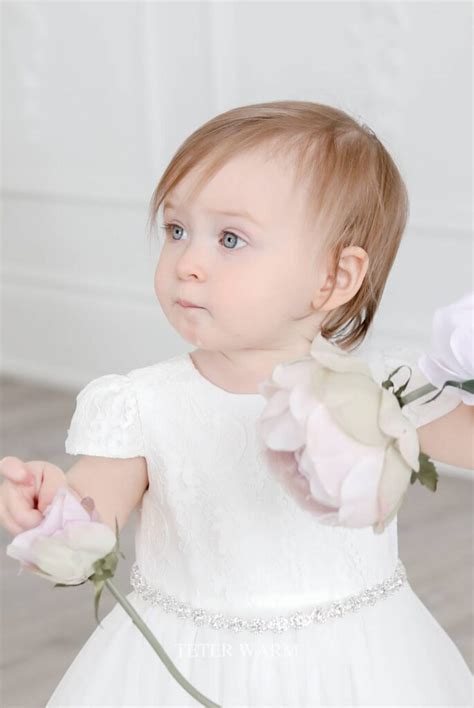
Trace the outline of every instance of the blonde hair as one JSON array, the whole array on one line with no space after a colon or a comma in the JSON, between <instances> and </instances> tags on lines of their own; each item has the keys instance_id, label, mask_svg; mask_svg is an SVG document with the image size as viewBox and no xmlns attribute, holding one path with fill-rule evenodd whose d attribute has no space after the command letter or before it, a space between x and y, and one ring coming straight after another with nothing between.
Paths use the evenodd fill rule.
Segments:
<instances>
[{"instance_id":1,"label":"blonde hair","mask_svg":"<svg viewBox=\"0 0 474 708\"><path fill-rule=\"evenodd\" d=\"M168 193L195 167L203 171L193 193L198 190L230 159L248 150L274 146L274 155L291 157L295 173L295 182L307 190L308 218L318 234L317 248L329 255L330 270L334 275L343 247L360 245L369 255L368 270L358 291L349 301L328 313L321 326L321 335L344 349L355 348L362 343L377 310L407 222L409 207L407 190L394 160L371 129L337 108L313 102L284 100L237 107L214 117L196 130L182 143L170 161L152 195L148 223L153 225L160 206Z\"/></svg>"}]
</instances>

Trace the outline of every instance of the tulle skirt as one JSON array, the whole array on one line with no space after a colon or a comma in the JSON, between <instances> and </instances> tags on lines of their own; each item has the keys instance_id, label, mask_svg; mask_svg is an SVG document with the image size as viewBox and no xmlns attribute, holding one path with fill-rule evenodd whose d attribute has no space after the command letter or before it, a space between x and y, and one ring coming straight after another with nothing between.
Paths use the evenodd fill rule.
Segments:
<instances>
[{"instance_id":1,"label":"tulle skirt","mask_svg":"<svg viewBox=\"0 0 474 708\"><path fill-rule=\"evenodd\" d=\"M152 605L133 591L126 596L148 625L179 670L205 696L221 706L278 706L282 707L351 706L473 706L473 675L458 648L413 590L407 581L398 591L373 605L320 624L314 624L277 634L269 633L259 634L217 629L166 613L161 607ZM47 703L47 707L84 706L195 706L199 704L174 679L123 608L118 603L101 621L77 655Z\"/></svg>"}]
</instances>

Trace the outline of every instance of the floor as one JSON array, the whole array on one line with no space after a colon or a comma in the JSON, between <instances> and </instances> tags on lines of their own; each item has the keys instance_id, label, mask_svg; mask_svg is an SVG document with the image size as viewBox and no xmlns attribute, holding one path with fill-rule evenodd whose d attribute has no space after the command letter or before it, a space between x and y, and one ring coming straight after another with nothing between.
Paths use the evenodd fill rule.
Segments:
<instances>
[{"instance_id":1,"label":"floor","mask_svg":"<svg viewBox=\"0 0 474 708\"><path fill-rule=\"evenodd\" d=\"M18 563L4 553L12 535L0 527L1 562L1 684L0 705L4 708L37 708L44 705L64 672L96 626L93 609L93 590L90 582L74 588L55 588L45 580L24 570L18 578ZM474 672L473 615L473 490L474 472L457 477L454 469L439 465L440 478L437 492L433 493L417 484L413 485L398 516L399 536L399 554L403 561L412 587L458 647L470 668ZM25 460L45 459L67 470L76 459L64 452L64 439L75 405L75 394L3 376L0 380L1 402L1 441L0 456L13 455ZM115 579L116 584L123 593L130 593L129 572L134 559L134 538L135 512L121 533L121 548L126 558L120 561ZM111 595L104 590L98 616L102 619L116 604Z\"/></svg>"}]
</instances>

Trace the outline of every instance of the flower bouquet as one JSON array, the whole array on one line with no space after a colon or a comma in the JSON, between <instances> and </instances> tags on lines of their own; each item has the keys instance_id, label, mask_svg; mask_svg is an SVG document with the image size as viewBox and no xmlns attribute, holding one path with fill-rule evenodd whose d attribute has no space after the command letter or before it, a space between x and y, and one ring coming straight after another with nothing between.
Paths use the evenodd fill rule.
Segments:
<instances>
[{"instance_id":1,"label":"flower bouquet","mask_svg":"<svg viewBox=\"0 0 474 708\"><path fill-rule=\"evenodd\" d=\"M301 506L316 515L322 524L356 527L372 526L374 533L381 533L398 512L409 484L418 481L432 491L436 490L438 475L433 462L420 449L417 431L405 408L418 399L439 388L438 392L421 405L427 405L441 394L445 387L452 387L457 403L474 405L474 357L473 352L474 294L470 293L454 304L437 311L433 320L432 351L420 357L417 365L430 382L404 395L412 371L405 382L396 387L393 378L405 365L397 366L381 384L376 379L376 360L371 363L347 353L325 340L315 338L308 358L277 365L271 379L260 384L260 391L268 401L259 421L259 430L271 470Z\"/></svg>"}]
</instances>

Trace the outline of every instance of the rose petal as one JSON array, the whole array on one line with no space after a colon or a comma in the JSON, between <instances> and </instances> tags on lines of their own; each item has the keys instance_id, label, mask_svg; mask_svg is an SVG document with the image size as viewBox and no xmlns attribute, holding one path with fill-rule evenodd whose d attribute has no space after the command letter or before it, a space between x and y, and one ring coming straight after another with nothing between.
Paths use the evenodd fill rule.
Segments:
<instances>
[{"instance_id":1,"label":"rose petal","mask_svg":"<svg viewBox=\"0 0 474 708\"><path fill-rule=\"evenodd\" d=\"M314 366L314 362L309 358L298 360L297 361L278 364L273 370L272 379L278 386L288 390L292 389L295 385L299 385L309 386L311 379Z\"/></svg>"},{"instance_id":2,"label":"rose petal","mask_svg":"<svg viewBox=\"0 0 474 708\"><path fill-rule=\"evenodd\" d=\"M339 516L342 523L357 528L371 525L377 518L377 493L383 469L385 454L383 448L374 448L372 453L357 461L349 472L341 487L341 507Z\"/></svg>"},{"instance_id":3,"label":"rose petal","mask_svg":"<svg viewBox=\"0 0 474 708\"><path fill-rule=\"evenodd\" d=\"M364 359L355 357L346 352L342 353L331 352L316 350L312 355L315 360L323 367L325 367L335 372L344 373L352 373L367 376L371 376L370 368L368 364Z\"/></svg>"},{"instance_id":4,"label":"rose petal","mask_svg":"<svg viewBox=\"0 0 474 708\"><path fill-rule=\"evenodd\" d=\"M431 351L420 358L419 367L429 381L438 388L442 388L445 381L451 379L462 381L474 378L474 356L473 352L474 334L474 292L470 292L456 302L435 311L432 324Z\"/></svg>"},{"instance_id":5,"label":"rose petal","mask_svg":"<svg viewBox=\"0 0 474 708\"><path fill-rule=\"evenodd\" d=\"M338 508L339 504L339 498L332 495L327 491L322 482L317 468L314 468L313 462L310 458L306 449L304 447L298 461L298 468L308 482L310 491L313 498L319 503L332 508Z\"/></svg>"},{"instance_id":6,"label":"rose petal","mask_svg":"<svg viewBox=\"0 0 474 708\"><path fill-rule=\"evenodd\" d=\"M285 487L292 497L300 507L318 516L326 513L331 510L326 506L320 503L311 495L308 480L299 472L297 463L293 453L265 450L265 455L267 460L268 468L272 475Z\"/></svg>"},{"instance_id":7,"label":"rose petal","mask_svg":"<svg viewBox=\"0 0 474 708\"><path fill-rule=\"evenodd\" d=\"M8 546L6 550L7 554L20 560L20 554L23 562L36 562L30 551L31 545L36 538L54 535L58 530L63 528L65 520L87 522L90 518L87 512L73 494L71 494L67 487L59 487L52 501L44 511L44 518L36 527L24 531L17 534ZM16 551L17 555L12 555L12 551Z\"/></svg>"},{"instance_id":8,"label":"rose petal","mask_svg":"<svg viewBox=\"0 0 474 708\"><path fill-rule=\"evenodd\" d=\"M50 537L36 538L33 544L32 551L35 555L37 559L37 565L40 570L50 576L52 580L59 582L67 582L67 584L75 584L85 579L93 572L89 558L79 552L72 552L64 543L62 537Z\"/></svg>"},{"instance_id":9,"label":"rose petal","mask_svg":"<svg viewBox=\"0 0 474 708\"><path fill-rule=\"evenodd\" d=\"M333 374L328 377L327 390L324 401L330 411L333 418L349 437L353 438L365 445L383 446L387 445L387 438L380 429L378 421L378 414L382 389L371 379L357 374Z\"/></svg>"},{"instance_id":10,"label":"rose petal","mask_svg":"<svg viewBox=\"0 0 474 708\"><path fill-rule=\"evenodd\" d=\"M381 389L382 394L379 415L379 423L381 428L386 435L392 437L396 442L403 457L408 465L415 471L419 471L419 458L420 448L418 435L414 426L403 413L395 397L387 389Z\"/></svg>"},{"instance_id":11,"label":"rose petal","mask_svg":"<svg viewBox=\"0 0 474 708\"><path fill-rule=\"evenodd\" d=\"M457 327L453 332L450 339L450 343L453 354L458 364L457 372L458 380L468 380L474 378L474 339L473 332L466 328Z\"/></svg>"},{"instance_id":12,"label":"rose petal","mask_svg":"<svg viewBox=\"0 0 474 708\"><path fill-rule=\"evenodd\" d=\"M317 476L321 484L329 496L325 501L339 501L341 485L356 459L370 453L371 448L363 445L346 434L334 421L330 413L324 406L320 405L313 412L308 420L307 433L307 442L303 455L305 471L307 478ZM311 465L306 461L311 459ZM322 501L322 497L317 497Z\"/></svg>"},{"instance_id":13,"label":"rose petal","mask_svg":"<svg viewBox=\"0 0 474 708\"><path fill-rule=\"evenodd\" d=\"M61 487L57 491L51 503L45 510L44 520L36 527L18 534L6 549L8 555L18 560L27 568L53 582L60 582L64 584L77 584L83 581L93 573L93 564L112 550L116 542L115 533L106 525L92 520L88 512L74 494L66 487Z\"/></svg>"},{"instance_id":14,"label":"rose petal","mask_svg":"<svg viewBox=\"0 0 474 708\"><path fill-rule=\"evenodd\" d=\"M297 449L303 445L305 441L304 430L295 420L288 411L278 417L268 419L260 418L258 425L259 426L260 434L266 445L273 450L281 450L292 451Z\"/></svg>"},{"instance_id":15,"label":"rose petal","mask_svg":"<svg viewBox=\"0 0 474 708\"><path fill-rule=\"evenodd\" d=\"M400 502L404 495L410 482L412 472L398 451L393 446L388 446L385 454L384 471L381 477L378 490L379 508L379 515L378 520L382 521L391 514Z\"/></svg>"}]
</instances>

